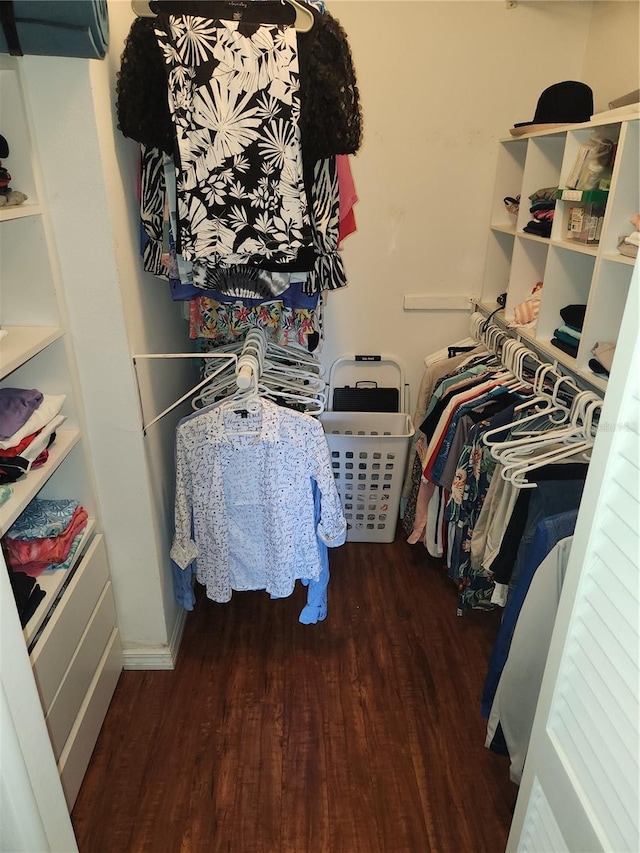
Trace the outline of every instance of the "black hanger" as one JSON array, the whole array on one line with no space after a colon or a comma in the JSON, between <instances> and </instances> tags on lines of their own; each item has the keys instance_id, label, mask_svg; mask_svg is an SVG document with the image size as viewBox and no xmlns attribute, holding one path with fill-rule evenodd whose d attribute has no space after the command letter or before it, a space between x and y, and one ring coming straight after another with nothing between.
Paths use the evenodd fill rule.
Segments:
<instances>
[{"instance_id":1,"label":"black hanger","mask_svg":"<svg viewBox=\"0 0 640 853\"><path fill-rule=\"evenodd\" d=\"M473 351L477 346L477 344L467 346L448 346L448 358L451 359L456 355Z\"/></svg>"}]
</instances>

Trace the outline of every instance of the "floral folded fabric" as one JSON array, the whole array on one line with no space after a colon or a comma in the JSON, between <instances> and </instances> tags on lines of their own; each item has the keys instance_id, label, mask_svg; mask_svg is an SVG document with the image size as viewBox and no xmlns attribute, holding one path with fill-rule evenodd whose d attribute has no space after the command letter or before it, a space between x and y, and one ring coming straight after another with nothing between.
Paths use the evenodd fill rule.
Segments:
<instances>
[{"instance_id":1,"label":"floral folded fabric","mask_svg":"<svg viewBox=\"0 0 640 853\"><path fill-rule=\"evenodd\" d=\"M73 563L77 552L83 539L84 531L80 531L74 539L64 561L59 563L48 565L44 570L30 573L31 564L27 564L27 568L21 566L20 570L13 570L9 573L13 576L20 575L33 578L51 574L58 571L63 571L69 569Z\"/></svg>"},{"instance_id":2,"label":"floral folded fabric","mask_svg":"<svg viewBox=\"0 0 640 853\"><path fill-rule=\"evenodd\" d=\"M86 528L88 512L82 507L78 507L75 512L71 521L65 530L59 535L51 538L23 540L4 538L3 543L3 550L8 566L13 570L22 571L34 578L57 563L62 563L67 559L75 538Z\"/></svg>"},{"instance_id":3,"label":"floral folded fabric","mask_svg":"<svg viewBox=\"0 0 640 853\"><path fill-rule=\"evenodd\" d=\"M34 498L28 505L6 533L6 538L23 540L52 538L60 535L70 524L79 505L78 501L69 499L57 499L59 500Z\"/></svg>"}]
</instances>

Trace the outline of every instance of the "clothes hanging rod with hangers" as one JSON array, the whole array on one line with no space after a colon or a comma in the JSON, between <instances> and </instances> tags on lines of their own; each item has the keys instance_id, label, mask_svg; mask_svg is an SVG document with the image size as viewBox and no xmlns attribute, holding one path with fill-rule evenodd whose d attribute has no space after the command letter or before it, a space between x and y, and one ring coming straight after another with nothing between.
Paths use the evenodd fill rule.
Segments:
<instances>
[{"instance_id":1,"label":"clothes hanging rod with hangers","mask_svg":"<svg viewBox=\"0 0 640 853\"><path fill-rule=\"evenodd\" d=\"M249 331L244 341L234 351L222 346L219 351L213 352L148 353L136 354L132 357L139 401L142 414L142 429L145 436L149 428L178 406L203 388L224 371L234 365L236 389L242 391L260 380L271 346L277 353L286 354L303 368L308 358L312 358L311 354L292 349L288 354L285 347L269 342L264 330L255 328ZM150 420L146 422L138 371L138 361L162 359L199 359L221 363L208 373L194 386ZM324 396L315 384L322 374L322 366L314 361L311 366L321 368L320 372L314 370L310 378L309 389L315 392L314 397L304 397L307 402L321 401L321 406L316 406L314 412L319 415L324 409ZM282 392L283 396L290 396L286 388Z\"/></svg>"},{"instance_id":2,"label":"clothes hanging rod with hangers","mask_svg":"<svg viewBox=\"0 0 640 853\"><path fill-rule=\"evenodd\" d=\"M304 33L310 31L314 24L314 18L312 10L296 0L280 0L281 5L289 5L295 12L295 18L293 22L296 31ZM229 20L241 20L242 10L247 8L251 5L259 5L255 0L221 0L212 0L211 7L223 5L228 7ZM156 0L131 0L131 8L138 17L146 17L151 18L156 17L158 11L163 11ZM176 0L174 12L179 13L180 1ZM206 1L199 4L204 10L208 5ZM219 11L215 13L215 17L220 17Z\"/></svg>"},{"instance_id":3,"label":"clothes hanging rod with hangers","mask_svg":"<svg viewBox=\"0 0 640 853\"><path fill-rule=\"evenodd\" d=\"M509 328L501 317L494 316L496 312L491 311L483 305L477 305L475 313L483 316L482 324L487 323L493 327L505 337L515 339L534 352L536 356L540 361L551 364L558 375L562 374L570 377L580 386L595 393L601 397L605 396L602 386L596 377L592 380L582 372L567 365L547 349L544 344L533 339L528 335L522 335L518 328ZM472 333L472 337L479 338Z\"/></svg>"}]
</instances>

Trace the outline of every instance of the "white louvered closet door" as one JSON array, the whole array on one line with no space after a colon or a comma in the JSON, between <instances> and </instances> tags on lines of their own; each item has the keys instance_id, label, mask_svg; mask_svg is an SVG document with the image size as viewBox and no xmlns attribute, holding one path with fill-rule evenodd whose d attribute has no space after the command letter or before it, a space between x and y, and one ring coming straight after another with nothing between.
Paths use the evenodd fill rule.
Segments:
<instances>
[{"instance_id":1,"label":"white louvered closet door","mask_svg":"<svg viewBox=\"0 0 640 853\"><path fill-rule=\"evenodd\" d=\"M638 325L640 267L636 264L611 376L578 519L518 801L507 847L507 851L592 853L636 853L640 852L639 788L639 601L640 562L638 529L640 516L639 424L640 420Z\"/></svg>"}]
</instances>

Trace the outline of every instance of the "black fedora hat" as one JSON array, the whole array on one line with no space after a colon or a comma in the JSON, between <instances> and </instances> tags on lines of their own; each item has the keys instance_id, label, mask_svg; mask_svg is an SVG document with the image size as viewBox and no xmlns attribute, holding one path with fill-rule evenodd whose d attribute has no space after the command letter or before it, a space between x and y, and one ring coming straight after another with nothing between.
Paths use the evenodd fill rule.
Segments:
<instances>
[{"instance_id":1,"label":"black fedora hat","mask_svg":"<svg viewBox=\"0 0 640 853\"><path fill-rule=\"evenodd\" d=\"M564 81L552 85L543 91L539 97L533 121L514 124L510 131L511 135L517 136L562 125L585 122L589 121L593 113L593 93L590 87L582 82L572 81Z\"/></svg>"}]
</instances>

